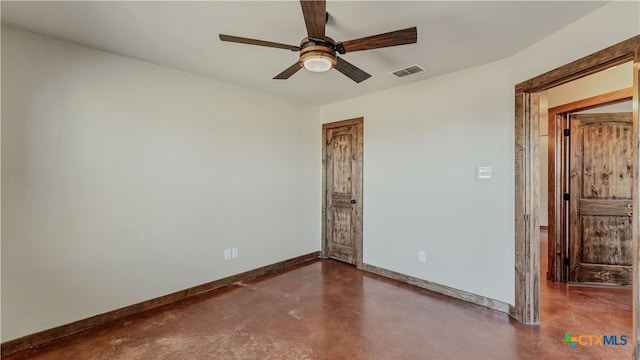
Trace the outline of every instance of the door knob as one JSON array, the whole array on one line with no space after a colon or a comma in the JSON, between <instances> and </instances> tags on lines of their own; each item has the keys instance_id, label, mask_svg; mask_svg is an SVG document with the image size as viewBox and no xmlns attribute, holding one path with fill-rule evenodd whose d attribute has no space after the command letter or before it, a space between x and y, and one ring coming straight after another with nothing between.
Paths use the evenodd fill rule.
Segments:
<instances>
[{"instance_id":1,"label":"door knob","mask_svg":"<svg viewBox=\"0 0 640 360\"><path fill-rule=\"evenodd\" d=\"M356 201L357 200L353 199L349 202L352 204L356 204Z\"/></svg>"}]
</instances>

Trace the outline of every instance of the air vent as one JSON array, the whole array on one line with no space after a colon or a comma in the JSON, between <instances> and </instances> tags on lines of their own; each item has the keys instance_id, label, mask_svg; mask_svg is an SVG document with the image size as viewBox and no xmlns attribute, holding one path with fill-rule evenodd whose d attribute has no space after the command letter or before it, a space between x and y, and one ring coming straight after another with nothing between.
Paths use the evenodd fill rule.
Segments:
<instances>
[{"instance_id":1,"label":"air vent","mask_svg":"<svg viewBox=\"0 0 640 360\"><path fill-rule=\"evenodd\" d=\"M389 74L391 74L399 78L400 78L418 73L426 71L423 67L417 64L415 64L405 68L394 71Z\"/></svg>"}]
</instances>

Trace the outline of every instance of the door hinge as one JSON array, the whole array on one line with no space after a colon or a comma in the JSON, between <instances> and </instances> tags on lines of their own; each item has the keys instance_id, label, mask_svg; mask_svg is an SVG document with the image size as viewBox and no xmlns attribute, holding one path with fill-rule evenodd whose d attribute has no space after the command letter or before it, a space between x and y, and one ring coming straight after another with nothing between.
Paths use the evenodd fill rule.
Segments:
<instances>
[{"instance_id":1,"label":"door hinge","mask_svg":"<svg viewBox=\"0 0 640 360\"><path fill-rule=\"evenodd\" d=\"M564 193L563 196L563 200L568 201L570 200L570 197L569 193Z\"/></svg>"},{"instance_id":2,"label":"door hinge","mask_svg":"<svg viewBox=\"0 0 640 360\"><path fill-rule=\"evenodd\" d=\"M570 262L569 258L564 258L563 261L563 265L568 266L570 265Z\"/></svg>"},{"instance_id":3,"label":"door hinge","mask_svg":"<svg viewBox=\"0 0 640 360\"><path fill-rule=\"evenodd\" d=\"M524 214L523 219L526 223L527 222L529 221L529 214Z\"/></svg>"},{"instance_id":4,"label":"door hinge","mask_svg":"<svg viewBox=\"0 0 640 360\"><path fill-rule=\"evenodd\" d=\"M563 135L568 137L569 135L570 137L570 129L564 129L563 131Z\"/></svg>"}]
</instances>

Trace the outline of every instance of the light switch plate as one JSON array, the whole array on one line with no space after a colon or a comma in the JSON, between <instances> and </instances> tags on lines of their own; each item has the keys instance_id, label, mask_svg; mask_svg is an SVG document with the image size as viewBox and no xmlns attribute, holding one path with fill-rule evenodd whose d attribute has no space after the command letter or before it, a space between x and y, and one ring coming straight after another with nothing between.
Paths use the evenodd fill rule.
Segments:
<instances>
[{"instance_id":1,"label":"light switch plate","mask_svg":"<svg viewBox=\"0 0 640 360\"><path fill-rule=\"evenodd\" d=\"M478 167L477 177L480 179L492 179L493 175L493 168L491 167L484 167L480 166L482 167Z\"/></svg>"}]
</instances>

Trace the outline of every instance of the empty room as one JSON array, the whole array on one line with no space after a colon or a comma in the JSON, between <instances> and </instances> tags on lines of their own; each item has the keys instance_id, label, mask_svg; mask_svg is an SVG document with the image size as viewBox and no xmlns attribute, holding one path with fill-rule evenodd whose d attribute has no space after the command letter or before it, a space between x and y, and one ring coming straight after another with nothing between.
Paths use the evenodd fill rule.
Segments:
<instances>
[{"instance_id":1,"label":"empty room","mask_svg":"<svg viewBox=\"0 0 640 360\"><path fill-rule=\"evenodd\" d=\"M2 1L1 6L1 358L7 359L639 359L638 266L639 142L640 2L627 1Z\"/></svg>"}]
</instances>

